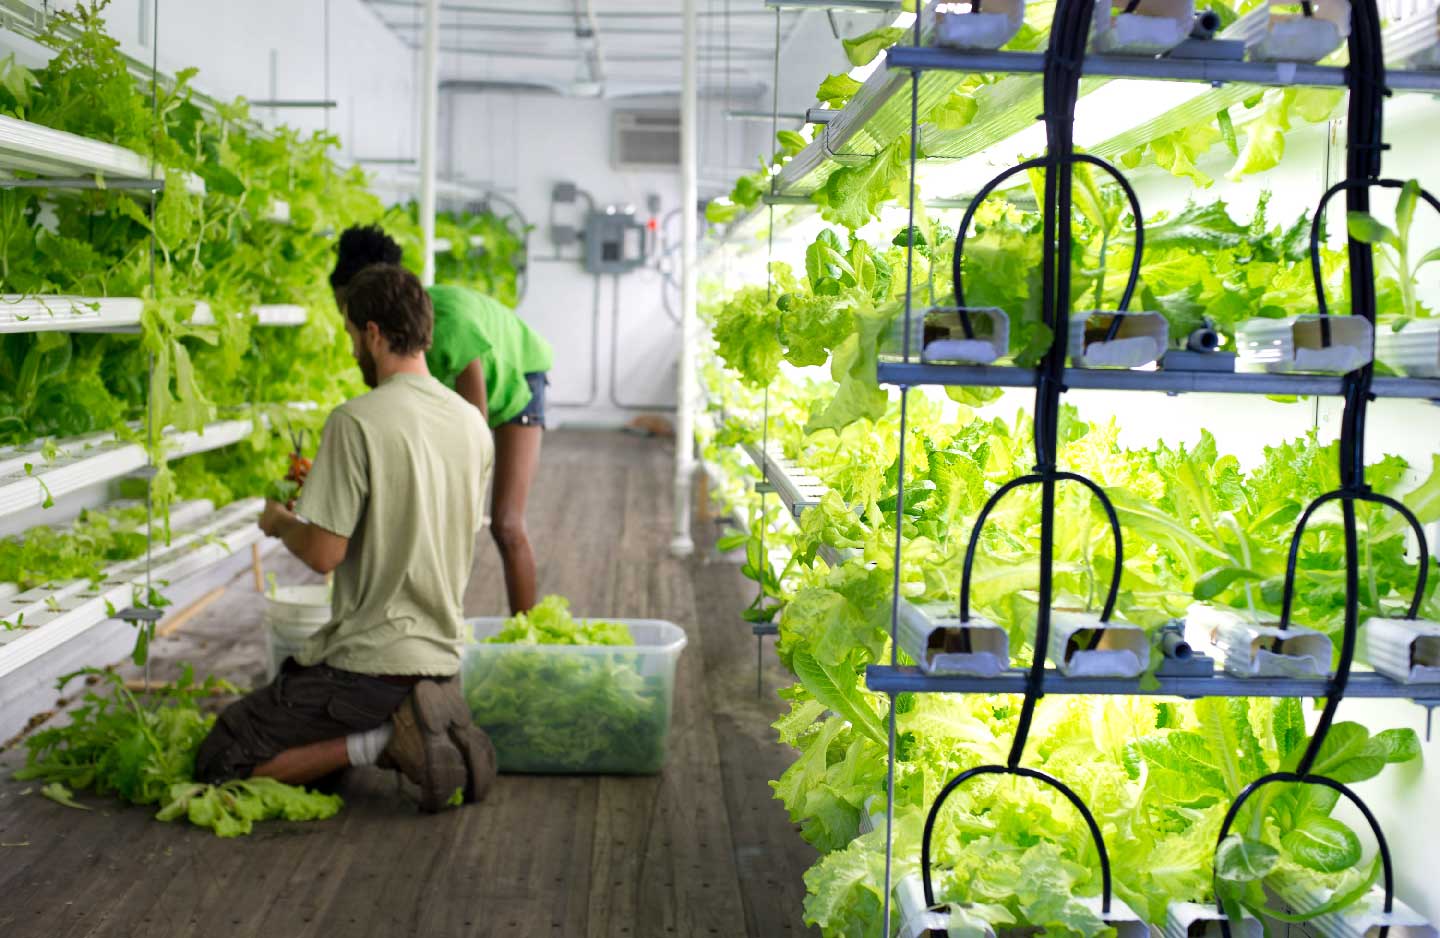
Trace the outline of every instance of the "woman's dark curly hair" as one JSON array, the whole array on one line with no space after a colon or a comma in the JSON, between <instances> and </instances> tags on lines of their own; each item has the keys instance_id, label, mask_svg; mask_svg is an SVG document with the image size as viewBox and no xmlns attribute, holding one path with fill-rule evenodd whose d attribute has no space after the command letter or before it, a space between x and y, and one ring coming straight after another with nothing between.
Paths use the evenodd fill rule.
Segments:
<instances>
[{"instance_id":1,"label":"woman's dark curly hair","mask_svg":"<svg viewBox=\"0 0 1440 938\"><path fill-rule=\"evenodd\" d=\"M332 290L342 291L361 270L379 264L399 265L401 261L402 250L398 243L387 235L378 225L348 227L340 236L336 264L329 278Z\"/></svg>"}]
</instances>

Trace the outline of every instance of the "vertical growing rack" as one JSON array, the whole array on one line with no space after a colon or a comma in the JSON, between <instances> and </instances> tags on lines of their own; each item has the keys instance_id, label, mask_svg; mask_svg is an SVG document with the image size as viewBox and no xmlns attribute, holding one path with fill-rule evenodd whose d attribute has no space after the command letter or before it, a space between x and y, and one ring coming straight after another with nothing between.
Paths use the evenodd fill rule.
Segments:
<instances>
[{"instance_id":1,"label":"vertical growing rack","mask_svg":"<svg viewBox=\"0 0 1440 938\"><path fill-rule=\"evenodd\" d=\"M1124 176L1094 156L1076 153L1074 126L1081 76L1280 86L1347 87L1346 177L1321 198L1311 234L1319 312L1327 313L1317 253L1322 216L1331 199L1343 192L1348 211L1369 212L1371 188L1400 188L1401 182L1381 178L1383 104L1392 89L1440 89L1440 74L1386 70L1376 0L1356 0L1348 43L1349 65L1343 68L1187 58L1124 58L1086 54L1096 0L1057 0L1047 50L1043 53L953 51L923 47L920 23L915 24L912 47L889 50L888 69L910 74L910 229L914 233L922 76L935 70L1038 75L1042 78L1046 155L1008 170L979 192L976 203L1006 178L1025 169L1044 168L1041 310L1053 336L1050 348L1035 369L928 365L911 359L914 322L913 233L908 245L901 361L879 364L879 377L900 390L900 437L896 517L904 517L907 398L912 387L928 384L1034 388L1034 470L1001 486L981 511L971 532L961 586L959 620L962 633L969 622L969 575L985 519L999 500L1022 484L1041 487L1038 598L1032 657L1028 668L990 676L931 676L914 667L899 667L903 530L897 523L892 601L890 665L869 667L867 686L890 697L884 914L886 934L891 934L895 751L895 694L906 692L1024 693L1016 735L1005 764L974 766L950 780L929 808L921 850L925 913L936 905L930 870L930 840L943 803L960 785L977 776L1007 774L1048 784L1065 797L1082 816L1094 840L1104 889L1096 910L1114 925L1135 919L1112 904L1108 855L1100 829L1081 799L1059 780L1022 764L1037 700L1047 693L1326 698L1321 718L1296 769L1256 778L1230 806L1216 848L1217 852L1245 804L1261 787L1280 782L1324 786L1349 800L1365 817L1377 841L1384 872L1382 938L1392 922L1395 899L1389 848L1375 817L1351 789L1312 770L1344 696L1409 698L1433 707L1440 698L1440 684L1400 684L1376 674L1350 676L1359 634L1360 564L1355 502L1377 504L1400 514L1416 534L1419 580L1407 617L1414 620L1423 596L1429 559L1424 530L1404 505L1371 491L1365 480L1365 434L1367 405L1377 397L1440 399L1440 381L1376 378L1370 363L1339 378L1312 376L1093 371L1067 367L1067 337L1071 308L1072 183L1075 162L1092 162L1113 173L1130 198L1137 225L1136 265L1141 251L1141 214ZM1340 434L1340 487L1308 505L1292 537L1280 630L1288 628L1301 538L1316 510L1332 501L1341 505L1345 545L1344 627L1336 669L1321 680L1235 678L1223 675L1159 673L1157 682L1143 688L1139 679L1073 677L1047 667L1052 622L1056 484L1064 480L1086 485L1104 506L1115 533L1114 571L1104 611L1090 647L1101 641L1119 590L1124 540L1114 511L1099 486L1056 465L1061 395L1071 387L1250 394L1327 394L1342 397L1344 408ZM1374 262L1370 245L1351 238L1347 241L1351 314L1376 322ZM960 256L974 203L958 233L955 261L957 305L961 307ZM1221 916L1220 928L1228 938L1231 927Z\"/></svg>"},{"instance_id":2,"label":"vertical growing rack","mask_svg":"<svg viewBox=\"0 0 1440 938\"><path fill-rule=\"evenodd\" d=\"M174 504L170 527L160 524L147 493L157 463L231 446L248 438L271 414L226 415L189 431L161 425L149 403L155 368L151 357L134 421L115 431L33 439L0 448L0 522L15 530L51 520L43 513L62 498L133 475L146 479L145 551L136 560L107 564L99 581L57 581L22 590L18 584L0 582L0 740L20 732L29 716L52 703L54 680L81 667L111 663L135 647L137 627L148 640L159 617L150 587L164 588L167 599L186 605L252 561L246 547L262 547L253 520L262 503L246 498L218 509L208 499ZM60 193L104 189L141 204L141 212L153 218L168 176L153 154L14 117L0 117L0 190L35 192L42 201ZM8 295L0 297L0 335L62 332L131 334L138 344L146 301L139 296ZM215 326L224 317L248 315L256 327L300 327L308 321L308 310L292 303L260 305L248 310L220 309L196 299L189 323ZM129 74L155 110L166 81L154 59L158 21L152 16L149 61L129 60ZM6 23L29 39L45 34L49 16L36 9L32 20ZM205 181L193 172L168 178L193 196L205 195ZM289 206L277 201L264 223L286 222ZM149 288L154 294L156 249L152 232L149 247ZM156 524L171 535L156 544Z\"/></svg>"}]
</instances>

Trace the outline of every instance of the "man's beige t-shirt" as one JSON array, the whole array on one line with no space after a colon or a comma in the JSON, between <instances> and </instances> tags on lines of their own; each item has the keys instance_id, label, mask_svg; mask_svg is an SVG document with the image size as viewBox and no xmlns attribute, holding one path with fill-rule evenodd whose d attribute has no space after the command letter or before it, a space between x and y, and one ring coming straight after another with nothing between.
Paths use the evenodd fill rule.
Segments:
<instances>
[{"instance_id":1,"label":"man's beige t-shirt","mask_svg":"<svg viewBox=\"0 0 1440 938\"><path fill-rule=\"evenodd\" d=\"M334 572L331 619L296 658L304 666L319 664L366 674L448 676L458 673L463 623L463 596L471 571L475 539L484 519L483 497L493 464L493 440L480 411L430 376L399 373L385 380L377 389L338 406L327 419L320 447L297 505L297 514L326 530L350 539L345 559Z\"/></svg>"}]
</instances>

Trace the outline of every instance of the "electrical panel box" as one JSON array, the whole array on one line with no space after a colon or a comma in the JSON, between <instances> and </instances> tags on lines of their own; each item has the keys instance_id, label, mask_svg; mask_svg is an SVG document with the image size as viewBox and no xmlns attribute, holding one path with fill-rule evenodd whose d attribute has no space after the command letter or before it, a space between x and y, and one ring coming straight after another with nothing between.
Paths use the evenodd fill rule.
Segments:
<instances>
[{"instance_id":1,"label":"electrical panel box","mask_svg":"<svg viewBox=\"0 0 1440 938\"><path fill-rule=\"evenodd\" d=\"M584 238L585 246L585 267L588 272L597 274L624 273L644 265L647 247L646 226L637 219L633 211L621 211L611 207L603 211L592 212L586 217Z\"/></svg>"}]
</instances>

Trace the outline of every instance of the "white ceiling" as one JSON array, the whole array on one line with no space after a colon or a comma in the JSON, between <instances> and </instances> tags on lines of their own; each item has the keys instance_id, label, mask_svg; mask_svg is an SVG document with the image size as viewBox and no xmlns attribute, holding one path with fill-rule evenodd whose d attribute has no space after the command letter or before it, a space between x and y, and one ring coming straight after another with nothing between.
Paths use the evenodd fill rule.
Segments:
<instances>
[{"instance_id":1,"label":"white ceiling","mask_svg":"<svg viewBox=\"0 0 1440 938\"><path fill-rule=\"evenodd\" d=\"M612 97L678 93L681 80L681 3L673 0L441 0L441 81L546 87L563 93ZM764 7L763 0L697 0L700 19L700 93L752 101L770 86L776 46L777 13ZM422 7L419 0L364 0L406 42L417 49L422 33ZM786 10L778 18L781 48L803 14Z\"/></svg>"}]
</instances>

